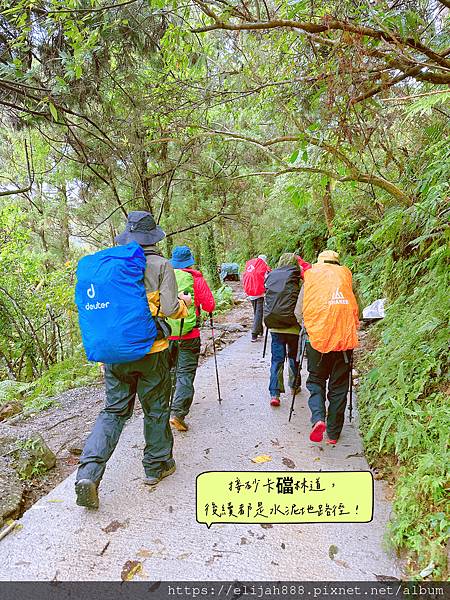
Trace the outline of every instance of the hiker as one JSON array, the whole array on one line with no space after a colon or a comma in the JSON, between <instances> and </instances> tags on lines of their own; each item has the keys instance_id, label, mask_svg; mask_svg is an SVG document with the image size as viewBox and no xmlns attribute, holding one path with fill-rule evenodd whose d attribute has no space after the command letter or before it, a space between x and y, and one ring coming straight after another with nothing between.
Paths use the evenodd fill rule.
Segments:
<instances>
[{"instance_id":1,"label":"hiker","mask_svg":"<svg viewBox=\"0 0 450 600\"><path fill-rule=\"evenodd\" d=\"M357 331L359 325L357 300L352 288L352 275L348 268L340 265L338 252L327 250L319 254L317 263L305 272L305 280L296 309L297 317L303 316L307 336L306 351L309 373L306 386L310 393L309 403L312 427L309 439L314 442L321 442L326 429L327 434L327 444L335 445L342 431L348 391L353 349L358 346Z\"/></svg>"},{"instance_id":2,"label":"hiker","mask_svg":"<svg viewBox=\"0 0 450 600\"><path fill-rule=\"evenodd\" d=\"M188 315L183 321L168 319L172 329L170 339L170 350L172 361L176 366L176 386L172 402L170 424L179 431L187 431L189 427L184 419L188 415L194 396L194 382L200 354L200 337L199 322L202 309L208 313L212 313L215 308L215 301L211 291L201 272L193 269L195 262L194 256L188 246L176 246L172 252L171 263L174 269L179 292L188 292L193 298L193 303L189 308Z\"/></svg>"},{"instance_id":3,"label":"hiker","mask_svg":"<svg viewBox=\"0 0 450 600\"><path fill-rule=\"evenodd\" d=\"M301 278L304 279L304 272L312 267L312 265L308 262L304 260L301 256L297 255L296 254L296 258L299 266L301 270Z\"/></svg>"},{"instance_id":4,"label":"hiker","mask_svg":"<svg viewBox=\"0 0 450 600\"><path fill-rule=\"evenodd\" d=\"M287 253L280 257L278 267L268 274L265 282L264 321L271 334L271 365L269 389L271 398L270 403L272 407L280 407L280 394L285 392L283 375L285 358L287 352L289 367L289 387L293 396L295 392L295 380L298 368L297 355L300 327L295 315L295 308L298 301L300 289L300 268L295 254Z\"/></svg>"},{"instance_id":5,"label":"hiker","mask_svg":"<svg viewBox=\"0 0 450 600\"><path fill-rule=\"evenodd\" d=\"M115 448L126 420L131 417L137 392L144 412L144 431L145 443L143 463L145 474L144 484L152 486L175 471L175 462L172 455L173 437L169 423L170 401L170 379L168 342L169 326L161 321L162 317L169 316L173 319L186 318L192 300L190 295L179 294L174 271L168 260L162 257L156 246L166 235L157 224L150 212L134 211L129 213L125 231L114 239L118 244L123 245L135 241L143 248L146 262L144 281L148 304L160 332L149 353L139 360L128 362L105 364L106 404L97 419L81 454L75 485L78 505L90 508L99 508L98 487L107 463Z\"/></svg>"},{"instance_id":6,"label":"hiker","mask_svg":"<svg viewBox=\"0 0 450 600\"><path fill-rule=\"evenodd\" d=\"M264 286L265 277L271 270L267 263L267 257L261 253L257 258L251 259L246 262L243 278L243 288L249 300L251 301L254 315L253 324L251 334L251 341L256 342L258 338L263 336L263 310L265 289Z\"/></svg>"}]
</instances>

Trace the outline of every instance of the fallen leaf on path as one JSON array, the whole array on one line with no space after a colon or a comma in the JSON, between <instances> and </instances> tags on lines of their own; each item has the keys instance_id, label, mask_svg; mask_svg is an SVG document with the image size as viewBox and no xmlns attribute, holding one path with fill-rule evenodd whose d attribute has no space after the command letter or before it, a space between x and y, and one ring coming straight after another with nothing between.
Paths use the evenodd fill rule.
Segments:
<instances>
[{"instance_id":1,"label":"fallen leaf on path","mask_svg":"<svg viewBox=\"0 0 450 600\"><path fill-rule=\"evenodd\" d=\"M276 446L280 446L280 443L278 439L276 438L275 440L271 440L272 445Z\"/></svg>"},{"instance_id":2,"label":"fallen leaf on path","mask_svg":"<svg viewBox=\"0 0 450 600\"><path fill-rule=\"evenodd\" d=\"M131 581L134 577L142 572L142 563L138 561L134 561L128 560L124 565L122 569L121 576L121 581Z\"/></svg>"},{"instance_id":3,"label":"fallen leaf on path","mask_svg":"<svg viewBox=\"0 0 450 600\"><path fill-rule=\"evenodd\" d=\"M331 545L329 548L328 553L331 560L334 560L335 555L338 553L338 547L335 545Z\"/></svg>"},{"instance_id":4,"label":"fallen leaf on path","mask_svg":"<svg viewBox=\"0 0 450 600\"><path fill-rule=\"evenodd\" d=\"M260 455L251 459L252 462L258 464L272 461L272 457L268 455Z\"/></svg>"},{"instance_id":5,"label":"fallen leaf on path","mask_svg":"<svg viewBox=\"0 0 450 600\"><path fill-rule=\"evenodd\" d=\"M273 525L271 524L261 524L261 527L264 529L268 529L273 528Z\"/></svg>"},{"instance_id":6,"label":"fallen leaf on path","mask_svg":"<svg viewBox=\"0 0 450 600\"><path fill-rule=\"evenodd\" d=\"M320 461L320 459L321 458L317 457L312 460L315 462Z\"/></svg>"},{"instance_id":7,"label":"fallen leaf on path","mask_svg":"<svg viewBox=\"0 0 450 600\"><path fill-rule=\"evenodd\" d=\"M191 556L191 554L189 551L188 553L184 553L177 556L177 559L180 560L185 560Z\"/></svg>"},{"instance_id":8,"label":"fallen leaf on path","mask_svg":"<svg viewBox=\"0 0 450 600\"><path fill-rule=\"evenodd\" d=\"M123 523L122 523L116 520L114 520L104 528L101 529L106 533L116 532L119 528L126 528L128 525L128 520Z\"/></svg>"},{"instance_id":9,"label":"fallen leaf on path","mask_svg":"<svg viewBox=\"0 0 450 600\"><path fill-rule=\"evenodd\" d=\"M50 499L46 501L49 503L61 503L65 501L62 499Z\"/></svg>"},{"instance_id":10,"label":"fallen leaf on path","mask_svg":"<svg viewBox=\"0 0 450 600\"><path fill-rule=\"evenodd\" d=\"M136 555L140 558L147 558L152 556L153 552L147 549L143 548L141 548L137 553Z\"/></svg>"},{"instance_id":11,"label":"fallen leaf on path","mask_svg":"<svg viewBox=\"0 0 450 600\"><path fill-rule=\"evenodd\" d=\"M294 469L296 466L294 462L291 459L287 458L283 458L282 461L282 463L286 466L291 469Z\"/></svg>"},{"instance_id":12,"label":"fallen leaf on path","mask_svg":"<svg viewBox=\"0 0 450 600\"><path fill-rule=\"evenodd\" d=\"M77 456L80 456L82 452L82 448L76 447L70 447L68 450L70 454Z\"/></svg>"},{"instance_id":13,"label":"fallen leaf on path","mask_svg":"<svg viewBox=\"0 0 450 600\"><path fill-rule=\"evenodd\" d=\"M349 564L346 561L342 560L336 559L335 558L334 563L345 568L350 568Z\"/></svg>"}]
</instances>

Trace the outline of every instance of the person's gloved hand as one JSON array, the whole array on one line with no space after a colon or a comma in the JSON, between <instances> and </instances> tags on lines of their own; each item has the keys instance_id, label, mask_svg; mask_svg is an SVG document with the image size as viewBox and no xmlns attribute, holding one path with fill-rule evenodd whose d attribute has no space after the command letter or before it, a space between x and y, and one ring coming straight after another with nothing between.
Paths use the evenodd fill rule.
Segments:
<instances>
[{"instance_id":1,"label":"person's gloved hand","mask_svg":"<svg viewBox=\"0 0 450 600\"><path fill-rule=\"evenodd\" d=\"M188 308L191 306L192 302L192 297L190 293L186 294L187 293L181 293L177 295L180 300L183 300Z\"/></svg>"}]
</instances>

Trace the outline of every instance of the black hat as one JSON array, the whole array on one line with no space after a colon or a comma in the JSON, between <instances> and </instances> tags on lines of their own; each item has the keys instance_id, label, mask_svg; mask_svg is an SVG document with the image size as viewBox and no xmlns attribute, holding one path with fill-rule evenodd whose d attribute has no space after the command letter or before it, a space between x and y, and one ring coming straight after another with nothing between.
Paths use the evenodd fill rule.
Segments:
<instances>
[{"instance_id":1,"label":"black hat","mask_svg":"<svg viewBox=\"0 0 450 600\"><path fill-rule=\"evenodd\" d=\"M165 233L156 223L151 213L144 211L131 211L128 215L125 231L116 237L115 240L118 244L123 245L133 241L135 241L139 244L144 246L156 244L165 237Z\"/></svg>"}]
</instances>

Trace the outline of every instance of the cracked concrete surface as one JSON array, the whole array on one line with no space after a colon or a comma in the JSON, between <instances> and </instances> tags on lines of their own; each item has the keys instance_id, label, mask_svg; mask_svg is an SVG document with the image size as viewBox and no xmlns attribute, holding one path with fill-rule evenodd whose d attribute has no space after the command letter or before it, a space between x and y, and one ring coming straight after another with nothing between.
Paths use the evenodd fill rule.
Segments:
<instances>
[{"instance_id":1,"label":"cracked concrete surface","mask_svg":"<svg viewBox=\"0 0 450 600\"><path fill-rule=\"evenodd\" d=\"M309 413L305 391L298 397L292 423L288 423L290 399L283 395L280 409L270 408L267 388L269 358L261 359L262 343L252 344L247 334L218 354L223 403L217 404L213 358L199 368L196 381L196 394L189 421L191 428L187 434L175 432L174 456L177 462L177 472L164 480L152 491L143 485L141 458L143 445L142 416L132 419L125 428L118 446L108 465L100 490L100 510L89 511L75 505L73 474L34 505L20 520L21 527L0 541L0 580L119 580L131 565L139 565L134 580L345 580L349 581L374 580L377 576L401 577L400 565L384 549L383 539L392 506L384 498L383 483L376 480L374 520L367 524L310 524L261 526L215 524L209 529L195 520L195 479L200 472L211 470L287 470L283 458L294 462L296 470L364 470L368 468L355 422L346 424L338 445L334 447L309 442ZM250 461L258 454L269 454L273 461L258 465Z\"/></svg>"}]
</instances>

